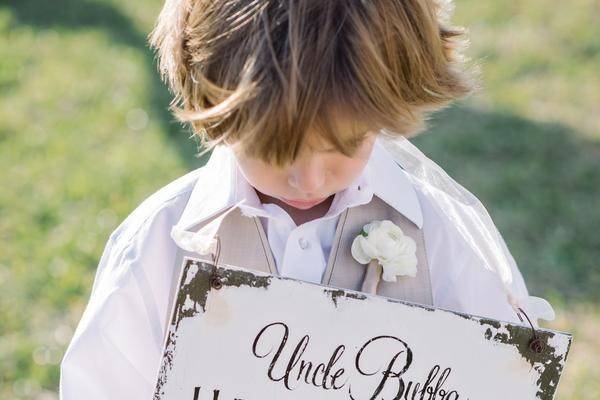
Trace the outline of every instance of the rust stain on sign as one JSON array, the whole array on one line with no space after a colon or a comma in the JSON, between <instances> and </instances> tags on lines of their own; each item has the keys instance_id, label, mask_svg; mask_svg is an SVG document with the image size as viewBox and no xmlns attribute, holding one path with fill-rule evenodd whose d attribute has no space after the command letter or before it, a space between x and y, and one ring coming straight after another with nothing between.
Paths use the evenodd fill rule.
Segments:
<instances>
[{"instance_id":1,"label":"rust stain on sign","mask_svg":"<svg viewBox=\"0 0 600 400\"><path fill-rule=\"evenodd\" d=\"M536 328L536 335L543 345L543 351L538 353L532 350L529 345L532 338L532 332L531 328L479 317L449 310L443 310L487 327L484 334L485 339L515 347L519 354L541 375L536 383L539 389L536 398L543 400L553 400L558 384L572 341L572 336L565 334L568 339L567 349L564 354L557 353L557 347L552 345L551 341L555 336L554 332ZM365 300L368 296L362 293L343 289L325 288L324 293L331 298L337 308L339 298L353 298L359 300ZM399 303L429 311L436 311L436 308L393 298L387 298L388 302Z\"/></svg>"},{"instance_id":2,"label":"rust stain on sign","mask_svg":"<svg viewBox=\"0 0 600 400\"><path fill-rule=\"evenodd\" d=\"M331 298L335 306L337 307L337 302L338 298L342 297L355 298L353 299L363 300L367 298L367 296L358 292L354 292L348 291L341 289L333 289L325 288L324 293Z\"/></svg>"},{"instance_id":3,"label":"rust stain on sign","mask_svg":"<svg viewBox=\"0 0 600 400\"><path fill-rule=\"evenodd\" d=\"M244 286L268 289L271 284L272 279L289 280L293 279L268 275L258 275L248 270L217 267L209 263L193 259L186 259L179 284L158 378L154 396L154 400L159 400L163 398L168 373L173 367L173 361L177 342L178 328L181 321L205 312L208 295L211 290L221 290L226 287L239 287ZM529 347L533 332L530 327L466 314L386 297L389 302L400 303L426 311L450 313L470 321L481 330L484 339L496 345L513 347L530 367L540 375L536 383L538 390L536 398L543 400L553 400L572 341L572 335L538 328L535 331L536 336L543 344L543 351L537 353ZM336 308L340 299L348 299L363 301L373 297L382 297L336 287L323 287L323 294L331 299ZM219 277L216 287L214 277Z\"/></svg>"},{"instance_id":4,"label":"rust stain on sign","mask_svg":"<svg viewBox=\"0 0 600 400\"><path fill-rule=\"evenodd\" d=\"M168 334L166 340L165 349L154 395L154 399L161 399L162 389L166 382L168 371L172 369L172 364L177 342L177 330L182 319L193 317L200 312L204 312L208 295L211 289L211 278L218 276L222 286L230 286L239 287L243 285L258 288L268 288L271 281L271 276L258 276L250 272L221 268L199 260L187 259L182 275L173 312Z\"/></svg>"},{"instance_id":5,"label":"rust stain on sign","mask_svg":"<svg viewBox=\"0 0 600 400\"><path fill-rule=\"evenodd\" d=\"M531 328L509 324L503 324L498 321L483 318L478 321L482 326L487 327L485 334L486 339L515 347L519 353L531 366L534 369L540 373L539 379L536 383L539 389L536 395L537 398L543 400L549 400L553 399L557 388L559 379L563 369L572 341L572 336L565 334L568 341L566 351L562 354L557 353L557 347L551 344L556 335L554 332L541 329L536 329L537 338L544 344L543 349L539 354L530 348L529 344L532 338L532 332Z\"/></svg>"},{"instance_id":6,"label":"rust stain on sign","mask_svg":"<svg viewBox=\"0 0 600 400\"><path fill-rule=\"evenodd\" d=\"M475 316L449 310L444 310L465 319L478 323L482 326L487 327L484 334L484 339L514 347L527 363L541 375L536 383L539 389L536 398L543 400L553 400L558 384L572 341L572 335L564 334L568 341L566 352L562 354L557 353L557 347L552 345L552 340L555 336L554 332L541 329L536 329L537 338L543 343L543 351L539 353L532 350L529 345L532 338L532 332L531 328ZM352 298L363 301L369 297L363 293L349 290L330 288L324 288L324 292L333 302L337 308L339 298ZM429 311L436 311L436 308L393 298L387 298L388 302L399 303Z\"/></svg>"}]
</instances>

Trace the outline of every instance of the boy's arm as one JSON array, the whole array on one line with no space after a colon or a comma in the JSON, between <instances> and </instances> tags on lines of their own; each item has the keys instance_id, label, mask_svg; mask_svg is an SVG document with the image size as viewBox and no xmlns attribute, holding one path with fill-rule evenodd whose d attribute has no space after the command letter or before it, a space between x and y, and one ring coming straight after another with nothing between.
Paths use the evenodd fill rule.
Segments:
<instances>
[{"instance_id":1,"label":"boy's arm","mask_svg":"<svg viewBox=\"0 0 600 400\"><path fill-rule=\"evenodd\" d=\"M135 241L124 243L113 234L106 245L100 260L89 301L61 363L60 388L60 400L148 399L152 396L162 348L163 327L165 316L160 296L156 292L162 290L158 282L166 288L170 283L170 264L165 266L167 249L145 249L142 256L140 249L145 246Z\"/></svg>"},{"instance_id":2,"label":"boy's arm","mask_svg":"<svg viewBox=\"0 0 600 400\"><path fill-rule=\"evenodd\" d=\"M453 270L443 274L434 295L435 306L475 315L516 323L521 323L517 315L507 300L507 296L499 279L495 273L484 269L480 260L465 253L461 256L455 257L453 263L446 261L446 267ZM513 290L520 295L527 296L528 292L519 269L513 269ZM537 320L530 314L531 321L537 325Z\"/></svg>"},{"instance_id":3,"label":"boy's arm","mask_svg":"<svg viewBox=\"0 0 600 400\"><path fill-rule=\"evenodd\" d=\"M427 252L431 276L434 302L434 306L455 311L516 323L522 323L509 303L502 284L496 273L486 269L482 261L467 244L451 221L433 208L426 197L421 196L424 215L424 226ZM528 291L521 273L515 263L511 266L513 281L511 285L513 292L519 296L528 297ZM537 320L534 315L530 315L532 322L537 325Z\"/></svg>"}]
</instances>

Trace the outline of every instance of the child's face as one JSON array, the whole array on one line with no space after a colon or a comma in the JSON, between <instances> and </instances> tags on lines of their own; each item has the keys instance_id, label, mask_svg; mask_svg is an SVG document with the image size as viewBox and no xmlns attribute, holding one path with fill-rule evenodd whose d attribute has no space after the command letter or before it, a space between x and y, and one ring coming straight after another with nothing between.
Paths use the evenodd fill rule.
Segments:
<instances>
[{"instance_id":1,"label":"child's face","mask_svg":"<svg viewBox=\"0 0 600 400\"><path fill-rule=\"evenodd\" d=\"M306 144L295 161L284 167L276 167L257 159L246 156L234 146L234 152L241 170L248 182L259 192L278 199L295 208L304 210L309 209L322 202L335 193L348 187L353 181L359 177L369 159L377 135L370 131L351 158L335 150L332 145L327 145L314 134L308 134Z\"/></svg>"}]
</instances>

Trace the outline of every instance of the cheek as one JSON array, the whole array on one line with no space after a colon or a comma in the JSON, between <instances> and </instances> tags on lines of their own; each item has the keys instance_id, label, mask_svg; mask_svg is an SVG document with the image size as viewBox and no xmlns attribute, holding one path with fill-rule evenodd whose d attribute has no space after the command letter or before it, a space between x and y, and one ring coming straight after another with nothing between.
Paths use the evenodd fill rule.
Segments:
<instances>
[{"instance_id":1,"label":"cheek","mask_svg":"<svg viewBox=\"0 0 600 400\"><path fill-rule=\"evenodd\" d=\"M328 168L329 173L334 185L339 187L348 185L361 174L368 160L356 159L354 158L350 159L342 155L341 156L337 156L330 160Z\"/></svg>"},{"instance_id":2,"label":"cheek","mask_svg":"<svg viewBox=\"0 0 600 400\"><path fill-rule=\"evenodd\" d=\"M335 187L336 190L340 190L350 185L363 171L369 159L370 151L367 151L359 157L358 154L351 158L345 156L340 154L331 157L327 163L329 176L331 185Z\"/></svg>"},{"instance_id":3,"label":"cheek","mask_svg":"<svg viewBox=\"0 0 600 400\"><path fill-rule=\"evenodd\" d=\"M271 194L275 191L284 186L286 182L285 175L281 173L276 169L272 168L260 161L248 158L238 157L238 164L242 173L242 174L251 185L260 191L266 194Z\"/></svg>"}]
</instances>

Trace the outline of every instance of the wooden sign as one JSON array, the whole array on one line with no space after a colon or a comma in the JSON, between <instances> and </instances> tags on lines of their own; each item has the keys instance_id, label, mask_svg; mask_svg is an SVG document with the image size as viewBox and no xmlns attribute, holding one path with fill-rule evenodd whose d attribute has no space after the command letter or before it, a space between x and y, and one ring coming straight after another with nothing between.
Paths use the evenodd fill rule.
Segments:
<instances>
[{"instance_id":1,"label":"wooden sign","mask_svg":"<svg viewBox=\"0 0 600 400\"><path fill-rule=\"evenodd\" d=\"M216 267L203 261L185 258L154 395L154 400L305 400L309 399L392 400L438 400L553 399L572 339L568 334L525 326L438 309L355 291L334 288L236 267ZM538 346L529 346L534 333Z\"/></svg>"}]
</instances>

